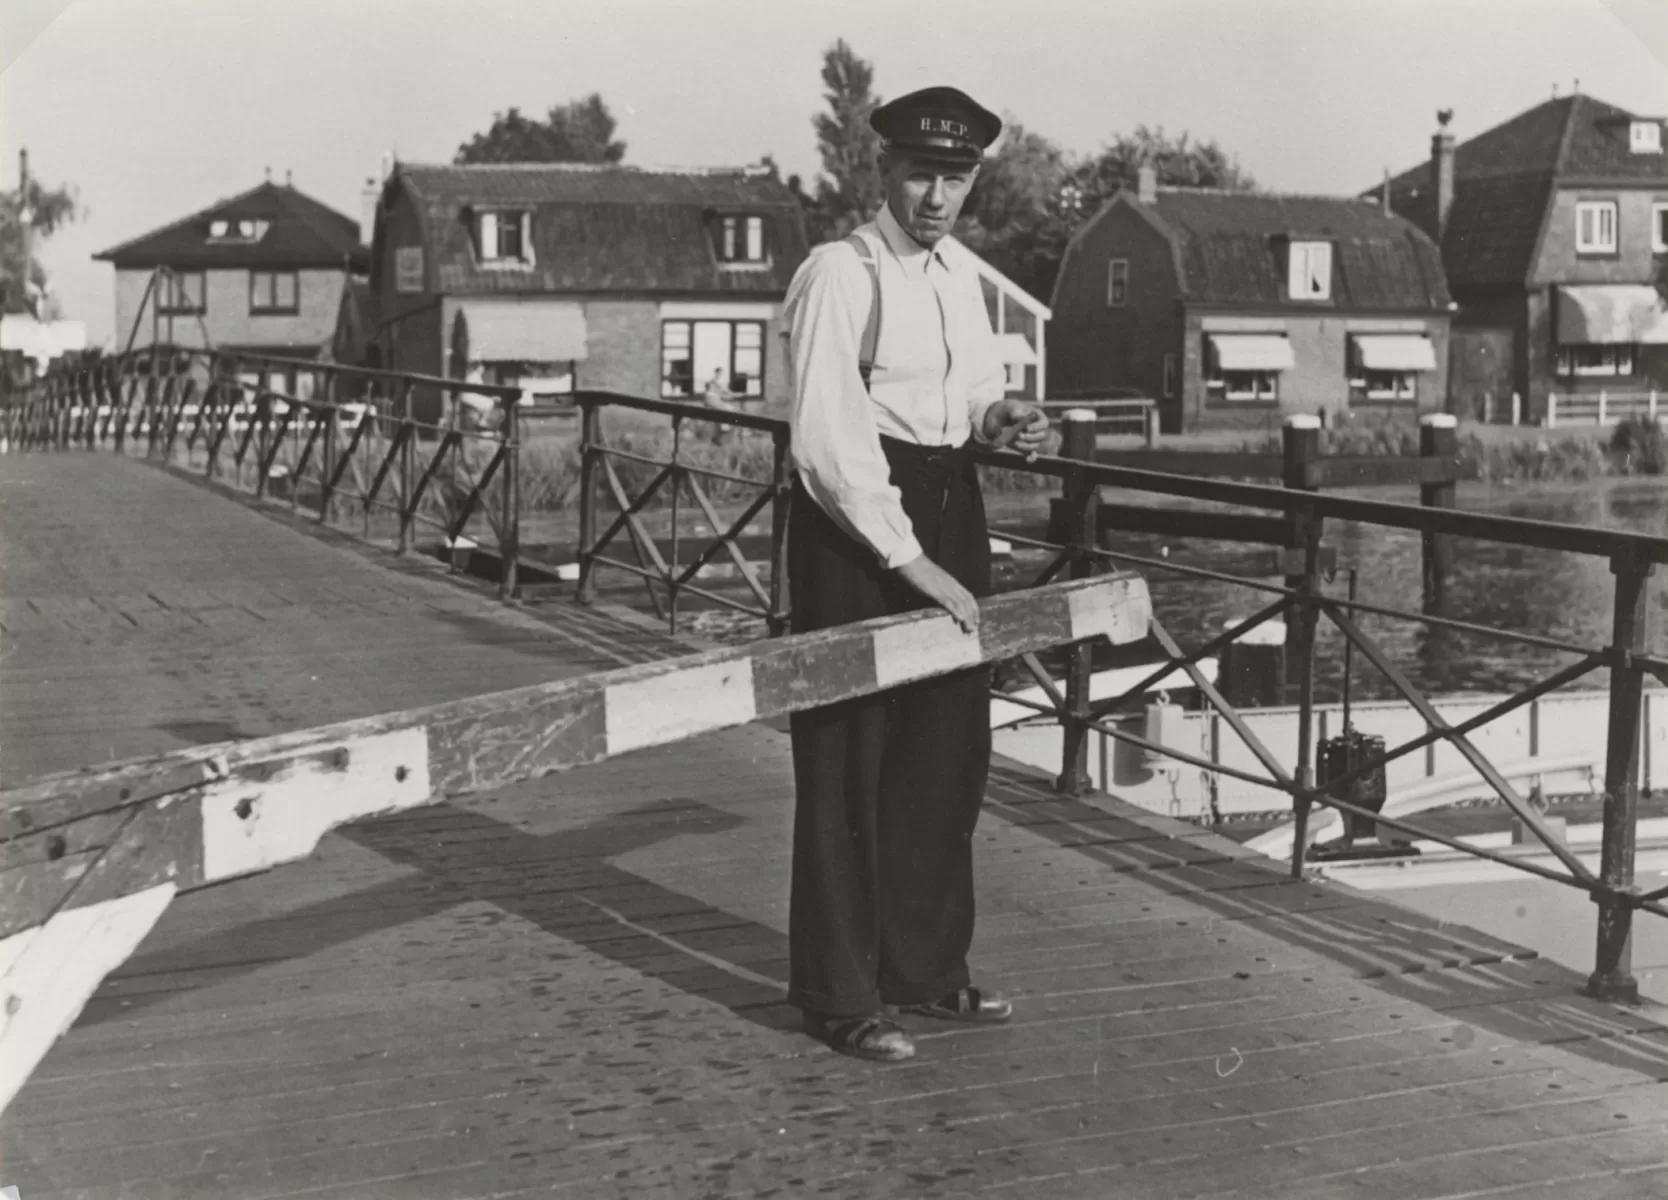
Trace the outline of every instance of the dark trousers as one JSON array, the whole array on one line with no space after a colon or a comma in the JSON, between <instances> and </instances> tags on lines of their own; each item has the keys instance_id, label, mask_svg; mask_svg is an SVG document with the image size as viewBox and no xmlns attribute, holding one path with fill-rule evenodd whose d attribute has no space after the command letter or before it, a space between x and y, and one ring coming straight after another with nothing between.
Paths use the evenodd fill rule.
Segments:
<instances>
[{"instance_id":1,"label":"dark trousers","mask_svg":"<svg viewBox=\"0 0 1668 1200\"><path fill-rule=\"evenodd\" d=\"M791 725L796 791L790 915L790 1001L804 1009L831 1016L867 1014L884 1005L931 1001L969 983L966 957L974 927L972 836L983 798L990 757L988 668L978 667L828 707L793 714ZM930 606L839 527L796 485L788 553L794 631L802 632ZM989 543L976 469L966 450L922 447L881 438L893 479L924 552L977 596L989 593Z\"/></svg>"}]
</instances>

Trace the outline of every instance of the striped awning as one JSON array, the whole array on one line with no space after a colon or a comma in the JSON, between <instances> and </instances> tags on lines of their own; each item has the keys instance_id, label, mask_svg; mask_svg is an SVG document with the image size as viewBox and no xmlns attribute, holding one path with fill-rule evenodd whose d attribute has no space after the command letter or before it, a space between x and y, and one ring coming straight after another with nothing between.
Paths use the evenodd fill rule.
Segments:
<instances>
[{"instance_id":1,"label":"striped awning","mask_svg":"<svg viewBox=\"0 0 1668 1200\"><path fill-rule=\"evenodd\" d=\"M1434 347L1428 337L1421 335L1356 335L1355 340L1360 367L1368 370L1406 372L1429 371L1437 369Z\"/></svg>"},{"instance_id":2,"label":"striped awning","mask_svg":"<svg viewBox=\"0 0 1668 1200\"><path fill-rule=\"evenodd\" d=\"M998 336L999 349L1001 360L1004 364L1034 365L1037 361L1037 356L1031 344L1023 334L1015 333L1005 333Z\"/></svg>"},{"instance_id":3,"label":"striped awning","mask_svg":"<svg viewBox=\"0 0 1668 1200\"><path fill-rule=\"evenodd\" d=\"M1279 371L1293 368L1295 360L1288 338L1280 335L1256 334L1209 334L1209 339L1215 352L1218 366L1223 370Z\"/></svg>"},{"instance_id":4,"label":"striped awning","mask_svg":"<svg viewBox=\"0 0 1668 1200\"><path fill-rule=\"evenodd\" d=\"M1668 344L1668 312L1653 286L1645 284L1559 286L1556 320L1556 339L1559 344Z\"/></svg>"},{"instance_id":5,"label":"striped awning","mask_svg":"<svg viewBox=\"0 0 1668 1200\"><path fill-rule=\"evenodd\" d=\"M468 361L475 362L567 362L587 358L587 329L582 305L573 301L538 300L512 303L464 302L459 309L464 322Z\"/></svg>"}]
</instances>

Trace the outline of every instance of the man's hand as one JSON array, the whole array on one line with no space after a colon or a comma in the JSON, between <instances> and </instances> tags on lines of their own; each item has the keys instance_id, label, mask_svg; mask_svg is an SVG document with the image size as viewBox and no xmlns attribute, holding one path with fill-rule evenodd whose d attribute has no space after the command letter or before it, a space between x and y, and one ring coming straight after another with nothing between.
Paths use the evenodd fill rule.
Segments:
<instances>
[{"instance_id":1,"label":"man's hand","mask_svg":"<svg viewBox=\"0 0 1668 1200\"><path fill-rule=\"evenodd\" d=\"M979 611L977 602L973 595L950 574L923 553L896 569L899 575L916 590L949 612L965 633L975 633L979 624Z\"/></svg>"},{"instance_id":2,"label":"man's hand","mask_svg":"<svg viewBox=\"0 0 1668 1200\"><path fill-rule=\"evenodd\" d=\"M1004 399L991 404L984 416L982 433L995 448L1011 448L1031 458L1039 453L1045 441L1050 423L1045 412L1037 404L1011 399Z\"/></svg>"}]
</instances>

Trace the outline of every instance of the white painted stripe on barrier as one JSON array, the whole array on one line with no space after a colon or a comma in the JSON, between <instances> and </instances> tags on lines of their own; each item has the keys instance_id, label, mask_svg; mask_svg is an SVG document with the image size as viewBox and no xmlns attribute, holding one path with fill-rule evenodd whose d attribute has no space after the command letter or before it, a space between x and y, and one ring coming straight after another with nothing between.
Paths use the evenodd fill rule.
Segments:
<instances>
[{"instance_id":1,"label":"white painted stripe on barrier","mask_svg":"<svg viewBox=\"0 0 1668 1200\"><path fill-rule=\"evenodd\" d=\"M309 855L324 832L336 825L373 814L417 807L430 801L427 731L417 728L365 736L335 747L321 746L318 752L288 763L263 782L229 780L208 785L202 798L203 864L205 883L247 874ZM338 765L333 756L345 753L346 761Z\"/></svg>"},{"instance_id":2,"label":"white painted stripe on barrier","mask_svg":"<svg viewBox=\"0 0 1668 1200\"><path fill-rule=\"evenodd\" d=\"M610 756L638 748L663 744L707 731L750 722L757 716L752 659L697 666L668 676L608 686L604 692L607 751Z\"/></svg>"},{"instance_id":3,"label":"white painted stripe on barrier","mask_svg":"<svg viewBox=\"0 0 1668 1200\"><path fill-rule=\"evenodd\" d=\"M981 660L981 646L978 634L964 633L948 614L929 620L878 629L873 637L877 683L884 687L978 664Z\"/></svg>"},{"instance_id":4,"label":"white painted stripe on barrier","mask_svg":"<svg viewBox=\"0 0 1668 1200\"><path fill-rule=\"evenodd\" d=\"M163 883L147 890L55 913L46 924L13 935L0 942L0 1111L9 1104L56 1039L68 1029L105 976L130 957L176 894L174 883Z\"/></svg>"},{"instance_id":5,"label":"white painted stripe on barrier","mask_svg":"<svg viewBox=\"0 0 1668 1200\"><path fill-rule=\"evenodd\" d=\"M1107 636L1112 643L1119 644L1138 640L1146 635L1146 623L1150 616L1150 609L1144 606L1140 614L1140 628L1135 628L1129 604L1112 604L1092 590L1078 590L1067 593L1073 640L1081 640L1100 635Z\"/></svg>"}]
</instances>

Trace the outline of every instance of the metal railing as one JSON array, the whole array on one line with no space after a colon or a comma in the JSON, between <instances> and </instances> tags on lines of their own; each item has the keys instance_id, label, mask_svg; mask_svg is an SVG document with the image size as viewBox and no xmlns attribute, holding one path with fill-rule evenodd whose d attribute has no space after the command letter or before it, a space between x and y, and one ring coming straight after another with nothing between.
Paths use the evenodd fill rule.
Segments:
<instances>
[{"instance_id":1,"label":"metal railing","mask_svg":"<svg viewBox=\"0 0 1668 1200\"><path fill-rule=\"evenodd\" d=\"M691 404L585 391L574 397L581 411L581 489L577 555L580 566L579 599L587 602L596 596L598 568L610 566L641 577L655 613L677 632L680 597L687 593L731 609L763 618L772 636L787 630L786 533L791 501L787 423L751 413L714 410ZM605 435L601 414L605 408L663 415L670 418L670 443L663 457ZM745 554L740 542L767 508L771 516L768 582ZM743 599L695 582L722 552L747 590ZM734 515L722 517L708 489L718 484L751 496ZM670 511L664 548L645 519L645 511L658 503ZM630 539L635 563L607 553L623 531ZM599 492L612 502L616 513L599 533L602 508ZM627 465L651 472L634 486L620 471ZM768 450L768 464L750 463L765 454L747 454L749 446ZM744 450L731 456L713 453L725 444ZM694 527L684 520L686 500L693 505Z\"/></svg>"},{"instance_id":2,"label":"metal railing","mask_svg":"<svg viewBox=\"0 0 1668 1200\"><path fill-rule=\"evenodd\" d=\"M514 594L519 560L519 389L406 373L221 351L153 346L50 373L4 410L0 437L19 449L99 449L134 454L312 512L319 521L356 529L367 540L387 542L401 554L413 550L420 529L437 533L458 562L472 545L485 545L498 558L501 595Z\"/></svg>"}]
</instances>

